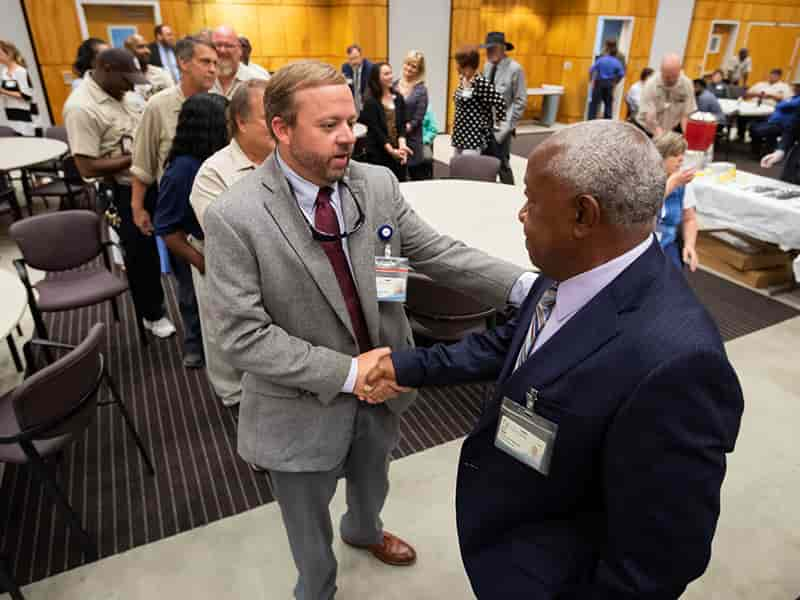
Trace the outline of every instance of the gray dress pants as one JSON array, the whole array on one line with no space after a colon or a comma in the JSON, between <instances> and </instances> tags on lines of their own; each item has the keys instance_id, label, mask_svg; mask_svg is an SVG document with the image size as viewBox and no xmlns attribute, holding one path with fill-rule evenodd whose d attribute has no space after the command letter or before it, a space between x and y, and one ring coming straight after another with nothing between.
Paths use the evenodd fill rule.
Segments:
<instances>
[{"instance_id":1,"label":"gray dress pants","mask_svg":"<svg viewBox=\"0 0 800 600\"><path fill-rule=\"evenodd\" d=\"M342 517L340 532L343 539L358 545L376 544L382 542L383 526L380 516L389 488L388 476L389 456L399 437L399 419L383 405L370 405L365 403L359 405L354 425L353 436L349 451L342 463L330 471L301 472L269 471L271 487L280 507L291 550L299 575L295 590L297 600L330 600L336 593L337 562L332 549L333 531L329 505L336 490L338 479L343 476L346 481L347 513Z\"/></svg>"}]
</instances>

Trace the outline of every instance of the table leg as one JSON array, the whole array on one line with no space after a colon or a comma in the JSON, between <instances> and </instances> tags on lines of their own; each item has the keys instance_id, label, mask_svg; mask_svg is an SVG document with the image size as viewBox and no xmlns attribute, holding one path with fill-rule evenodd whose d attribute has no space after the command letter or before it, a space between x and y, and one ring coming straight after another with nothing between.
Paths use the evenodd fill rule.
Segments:
<instances>
[{"instance_id":1,"label":"table leg","mask_svg":"<svg viewBox=\"0 0 800 600\"><path fill-rule=\"evenodd\" d=\"M23 372L24 368L22 363L12 334L9 334L6 339L13 360L16 368L18 372Z\"/></svg>"}]
</instances>

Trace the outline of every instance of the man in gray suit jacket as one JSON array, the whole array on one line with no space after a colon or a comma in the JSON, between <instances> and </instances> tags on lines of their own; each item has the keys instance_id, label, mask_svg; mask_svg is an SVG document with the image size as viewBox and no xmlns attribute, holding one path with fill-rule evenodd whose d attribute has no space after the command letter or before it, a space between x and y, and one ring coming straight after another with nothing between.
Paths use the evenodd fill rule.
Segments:
<instances>
[{"instance_id":1,"label":"man in gray suit jacket","mask_svg":"<svg viewBox=\"0 0 800 600\"><path fill-rule=\"evenodd\" d=\"M270 79L264 94L267 123L278 147L263 165L237 183L208 208L205 217L208 297L217 339L230 364L245 373L239 417L238 451L245 460L265 468L281 511L299 576L294 596L302 600L326 600L335 596L337 563L331 547L333 535L329 505L340 477L346 478L348 509L341 522L341 537L348 544L371 551L379 559L391 565L411 565L417 556L412 546L384 530L380 515L388 490L388 457L398 438L398 416L415 399L412 391L380 406L358 401L368 393L365 376L382 355L414 344L402 303L377 301L375 261L389 244L392 256L406 257L414 269L499 307L524 298L535 276L435 232L402 199L396 178L385 168L350 162L354 139L355 107L344 77L331 66L307 60L283 68Z\"/></svg>"}]
</instances>

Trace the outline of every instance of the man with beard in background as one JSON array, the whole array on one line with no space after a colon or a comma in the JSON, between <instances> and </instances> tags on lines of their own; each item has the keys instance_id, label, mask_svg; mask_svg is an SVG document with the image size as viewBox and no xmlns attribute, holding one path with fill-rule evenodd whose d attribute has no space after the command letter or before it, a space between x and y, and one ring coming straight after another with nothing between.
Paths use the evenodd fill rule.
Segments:
<instances>
[{"instance_id":1,"label":"man with beard in background","mask_svg":"<svg viewBox=\"0 0 800 600\"><path fill-rule=\"evenodd\" d=\"M144 38L138 34L133 34L126 39L124 43L125 48L134 55L138 62L140 70L145 76L151 88L146 99L150 96L170 87L172 87L175 83L171 75L166 69L150 64L151 58L151 51Z\"/></svg>"},{"instance_id":2,"label":"man with beard in background","mask_svg":"<svg viewBox=\"0 0 800 600\"><path fill-rule=\"evenodd\" d=\"M251 79L262 78L249 69L242 61L242 47L238 35L232 27L225 25L221 25L212 31L212 41L218 54L217 69L217 78L210 92L225 96L228 100L232 99L233 95L243 82Z\"/></svg>"}]
</instances>

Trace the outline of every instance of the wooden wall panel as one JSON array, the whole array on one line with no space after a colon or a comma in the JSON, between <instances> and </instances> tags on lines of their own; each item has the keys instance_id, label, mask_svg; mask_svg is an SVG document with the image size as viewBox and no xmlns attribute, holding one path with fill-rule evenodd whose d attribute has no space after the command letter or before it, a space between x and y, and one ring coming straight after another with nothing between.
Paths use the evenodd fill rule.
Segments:
<instances>
[{"instance_id":1,"label":"wooden wall panel","mask_svg":"<svg viewBox=\"0 0 800 600\"><path fill-rule=\"evenodd\" d=\"M724 56L709 56L703 70L703 59L711 31L711 20L731 20L738 21L740 25L735 47L744 47L748 29L753 22L800 23L800 2L796 0L751 0L747 1L721 0L698 0L695 6L684 62L684 70L689 77L699 77L703 72L709 73ZM747 44L754 62L754 72L750 78L751 82L764 78L762 73L772 68L763 65L777 63L773 66L789 65L793 48L785 50L783 38L788 34L780 27L772 26L767 33L763 32L751 37ZM760 74L755 72L757 66Z\"/></svg>"},{"instance_id":2,"label":"wooden wall panel","mask_svg":"<svg viewBox=\"0 0 800 600\"><path fill-rule=\"evenodd\" d=\"M108 26L123 25L132 25L136 27L138 33L148 39L152 39L155 22L155 15L151 6L137 6L127 7L107 5L87 5L84 9L87 26L90 37L96 37L111 42L108 30Z\"/></svg>"},{"instance_id":3,"label":"wooden wall panel","mask_svg":"<svg viewBox=\"0 0 800 600\"><path fill-rule=\"evenodd\" d=\"M290 62L305 58L316 58L338 66L346 59L346 47L355 42L363 46L365 55L372 60L385 61L388 55L388 0L160 0L162 22L170 25L179 37L195 33L203 28L212 28L224 23L233 26L239 34L247 36L253 46L252 60L272 71ZM42 70L42 75L56 122L61 123L61 110L70 88L63 82L63 73L70 71L77 47L82 41L74 0L24 0ZM149 25L139 31L151 40L152 30Z\"/></svg>"}]
</instances>

